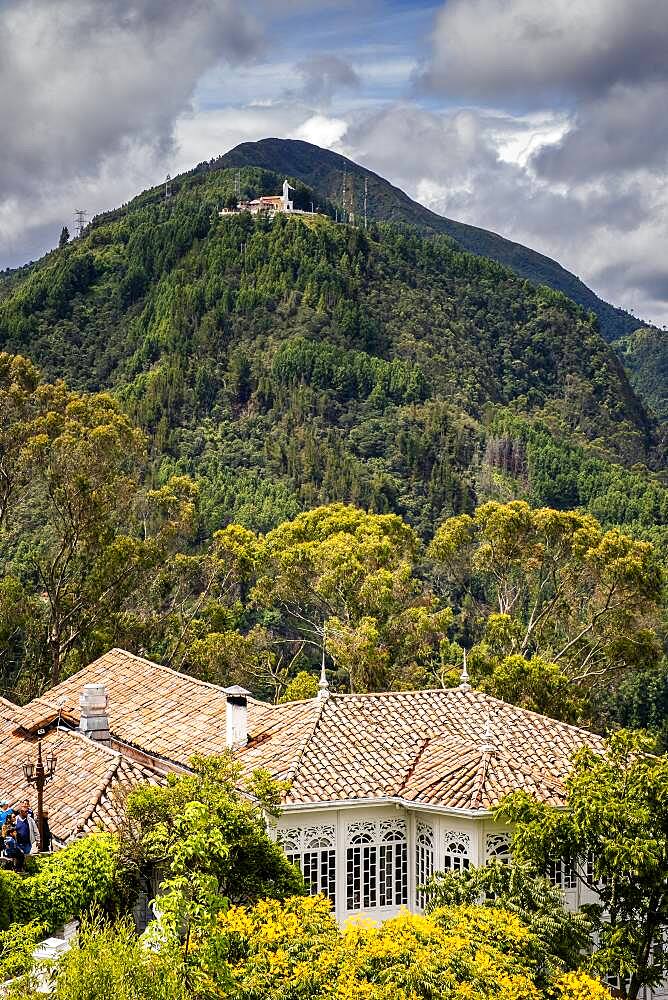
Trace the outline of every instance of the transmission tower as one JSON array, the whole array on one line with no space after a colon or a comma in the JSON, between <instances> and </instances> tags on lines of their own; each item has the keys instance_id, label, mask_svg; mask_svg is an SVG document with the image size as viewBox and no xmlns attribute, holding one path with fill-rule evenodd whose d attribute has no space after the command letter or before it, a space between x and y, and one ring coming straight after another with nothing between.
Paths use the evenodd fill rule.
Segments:
<instances>
[{"instance_id":1,"label":"transmission tower","mask_svg":"<svg viewBox=\"0 0 668 1000\"><path fill-rule=\"evenodd\" d=\"M86 225L87 210L83 209L76 209L74 213L75 226L78 238L82 236Z\"/></svg>"},{"instance_id":2,"label":"transmission tower","mask_svg":"<svg viewBox=\"0 0 668 1000\"><path fill-rule=\"evenodd\" d=\"M347 171L344 170L343 176L342 191L342 202L341 221L345 224L346 218L347 194Z\"/></svg>"},{"instance_id":3,"label":"transmission tower","mask_svg":"<svg viewBox=\"0 0 668 1000\"><path fill-rule=\"evenodd\" d=\"M355 207L354 184L354 175L351 175L348 196L349 200L348 219L349 223L354 226L355 224Z\"/></svg>"},{"instance_id":4,"label":"transmission tower","mask_svg":"<svg viewBox=\"0 0 668 1000\"><path fill-rule=\"evenodd\" d=\"M164 191L165 200L171 198L172 194L172 183L170 174L168 173L166 177L165 184L165 193Z\"/></svg>"},{"instance_id":5,"label":"transmission tower","mask_svg":"<svg viewBox=\"0 0 668 1000\"><path fill-rule=\"evenodd\" d=\"M365 175L364 192L364 225L365 231L367 228L367 213L368 191L368 179Z\"/></svg>"}]
</instances>

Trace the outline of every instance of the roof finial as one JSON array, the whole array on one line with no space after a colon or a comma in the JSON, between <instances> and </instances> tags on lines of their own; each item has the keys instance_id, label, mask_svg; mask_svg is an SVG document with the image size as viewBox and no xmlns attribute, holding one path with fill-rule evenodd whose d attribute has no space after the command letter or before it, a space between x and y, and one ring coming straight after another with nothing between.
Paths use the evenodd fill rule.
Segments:
<instances>
[{"instance_id":1,"label":"roof finial","mask_svg":"<svg viewBox=\"0 0 668 1000\"><path fill-rule=\"evenodd\" d=\"M328 682L326 674L325 661L325 645L323 640L321 670L318 688L318 697L320 700L324 700L328 699L330 695Z\"/></svg>"},{"instance_id":2,"label":"roof finial","mask_svg":"<svg viewBox=\"0 0 668 1000\"><path fill-rule=\"evenodd\" d=\"M495 748L493 742L491 727L491 712L488 710L486 718L485 731L484 729L483 737L482 752L491 753L493 752Z\"/></svg>"},{"instance_id":3,"label":"roof finial","mask_svg":"<svg viewBox=\"0 0 668 1000\"><path fill-rule=\"evenodd\" d=\"M467 666L467 658L466 649L463 652L463 666L460 677L460 689L467 691L470 690L469 677Z\"/></svg>"}]
</instances>

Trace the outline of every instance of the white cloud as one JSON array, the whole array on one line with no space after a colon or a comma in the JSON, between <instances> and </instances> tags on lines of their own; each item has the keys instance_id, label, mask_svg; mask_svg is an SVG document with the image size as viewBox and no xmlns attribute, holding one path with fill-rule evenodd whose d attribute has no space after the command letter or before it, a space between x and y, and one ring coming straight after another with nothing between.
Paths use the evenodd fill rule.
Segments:
<instances>
[{"instance_id":1,"label":"white cloud","mask_svg":"<svg viewBox=\"0 0 668 1000\"><path fill-rule=\"evenodd\" d=\"M297 129L293 131L291 137L304 140L325 148L330 148L338 144L346 133L348 127L345 120L338 118L332 118L317 114L310 117L300 125Z\"/></svg>"}]
</instances>

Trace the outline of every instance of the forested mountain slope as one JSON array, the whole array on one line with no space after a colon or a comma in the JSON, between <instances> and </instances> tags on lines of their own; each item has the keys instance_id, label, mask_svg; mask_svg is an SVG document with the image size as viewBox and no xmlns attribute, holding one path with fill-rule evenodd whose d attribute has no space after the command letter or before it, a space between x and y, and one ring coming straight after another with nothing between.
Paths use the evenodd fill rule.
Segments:
<instances>
[{"instance_id":1,"label":"forested mountain slope","mask_svg":"<svg viewBox=\"0 0 668 1000\"><path fill-rule=\"evenodd\" d=\"M363 208L364 179L368 187L368 218L412 225L424 232L444 233L454 238L464 250L493 259L533 282L544 283L568 296L587 310L594 310L599 320L601 333L607 341L611 341L644 325L637 318L601 299L577 277L550 258L492 232L440 216L414 201L402 191L380 176L339 154L300 140L270 138L259 141L243 143L209 164L200 164L200 169L228 167L258 166L298 179L335 203L340 204L344 172L348 179L348 188L353 187L355 210L359 218Z\"/></svg>"},{"instance_id":2,"label":"forested mountain slope","mask_svg":"<svg viewBox=\"0 0 668 1000\"><path fill-rule=\"evenodd\" d=\"M498 412L506 406L525 417L541 418L554 439L578 448L592 443L599 461L652 462L654 430L615 356L597 332L597 319L551 289L530 284L493 261L462 252L450 239L375 224L366 232L318 216L255 221L247 214L219 218L218 207L234 192L236 169L194 171L178 180L168 201L160 188L148 191L123 208L95 219L85 235L16 277L0 302L0 347L29 356L51 376L62 376L76 389L112 388L148 435L157 480L176 470L203 477L208 525L213 528L235 517L265 529L300 509L337 499L403 514L427 537L446 513L471 508L477 500L497 493L536 496L519 435L513 460L493 445ZM638 521L637 495L661 489L651 478L614 467L614 477L636 477L621 490L626 506L605 519L629 523ZM282 175L245 167L240 178L243 195L276 190ZM648 529L658 520L653 499L640 518ZM303 202L317 195L300 190Z\"/></svg>"},{"instance_id":3,"label":"forested mountain slope","mask_svg":"<svg viewBox=\"0 0 668 1000\"><path fill-rule=\"evenodd\" d=\"M661 422L668 422L668 331L655 328L641 328L613 342L613 347L622 361L637 394Z\"/></svg>"}]
</instances>

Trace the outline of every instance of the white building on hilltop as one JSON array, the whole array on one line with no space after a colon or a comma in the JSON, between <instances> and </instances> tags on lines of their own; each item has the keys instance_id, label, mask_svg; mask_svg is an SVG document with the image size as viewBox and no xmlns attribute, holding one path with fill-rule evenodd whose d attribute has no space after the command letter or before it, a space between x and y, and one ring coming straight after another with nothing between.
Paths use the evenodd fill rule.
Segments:
<instances>
[{"instance_id":1,"label":"white building on hilltop","mask_svg":"<svg viewBox=\"0 0 668 1000\"><path fill-rule=\"evenodd\" d=\"M281 195L262 196L251 200L243 200L238 202L236 208L223 208L218 215L223 216L247 211L254 215L264 215L273 216L277 213L286 213L311 214L294 209L294 203L290 196L291 188L286 178L283 183Z\"/></svg>"},{"instance_id":2,"label":"white building on hilltop","mask_svg":"<svg viewBox=\"0 0 668 1000\"><path fill-rule=\"evenodd\" d=\"M507 793L521 788L553 807L565 804L565 782L573 752L584 746L602 750L602 739L585 730L530 712L471 689L465 679L454 689L370 694L330 694L323 676L317 698L275 706L253 699L243 688L220 688L116 648L15 713L12 724L28 735L50 718L88 729L79 698L85 684L104 684L108 695L108 727L95 726L105 732L106 750L155 775L187 768L192 753L219 753L229 747L247 773L259 767L290 783L274 833L290 859L301 868L309 891L327 895L340 923L361 917L383 920L406 908L419 912L423 905L419 889L434 871L456 871L494 858L509 859L510 830L494 821L492 812ZM589 891L563 863L555 861L549 874L572 909L591 899ZM653 998L668 997L668 989L654 991Z\"/></svg>"}]
</instances>

